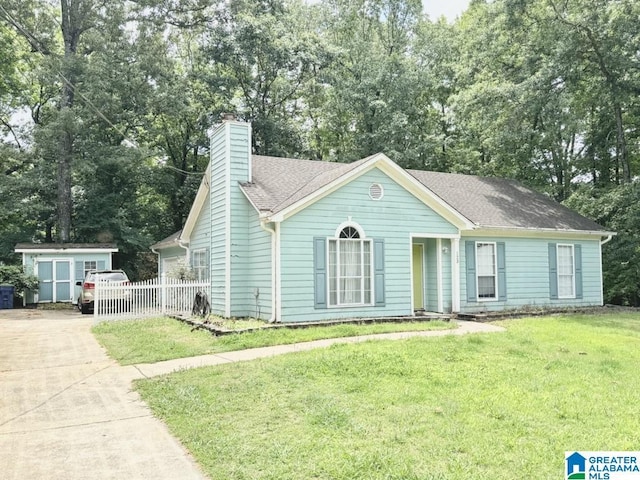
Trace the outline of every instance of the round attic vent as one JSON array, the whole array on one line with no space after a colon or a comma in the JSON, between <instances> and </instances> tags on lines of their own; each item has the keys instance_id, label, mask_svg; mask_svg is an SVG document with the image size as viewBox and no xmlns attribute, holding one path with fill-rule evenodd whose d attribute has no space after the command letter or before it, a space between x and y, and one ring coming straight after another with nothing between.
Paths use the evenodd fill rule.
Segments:
<instances>
[{"instance_id":1,"label":"round attic vent","mask_svg":"<svg viewBox=\"0 0 640 480\"><path fill-rule=\"evenodd\" d=\"M383 197L384 193L382 185L377 183L372 183L369 189L369 195L371 199L375 200L379 200Z\"/></svg>"}]
</instances>

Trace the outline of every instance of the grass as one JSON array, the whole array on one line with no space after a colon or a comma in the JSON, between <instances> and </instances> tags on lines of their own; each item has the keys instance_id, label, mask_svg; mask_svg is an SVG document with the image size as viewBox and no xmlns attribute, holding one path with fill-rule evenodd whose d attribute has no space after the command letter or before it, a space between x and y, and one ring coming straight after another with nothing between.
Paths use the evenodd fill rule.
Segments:
<instances>
[{"instance_id":1,"label":"grass","mask_svg":"<svg viewBox=\"0 0 640 480\"><path fill-rule=\"evenodd\" d=\"M104 322L94 326L92 330L97 339L107 350L110 356L123 365L142 363L152 363L165 360L282 344L288 344L330 338L391 332L443 329L454 328L455 324L441 321L393 323L383 323L364 325L347 324L323 327L312 327L301 329L266 329L261 331L215 337L210 333L203 330L192 331L192 327L169 317L134 321Z\"/></svg>"},{"instance_id":2,"label":"grass","mask_svg":"<svg viewBox=\"0 0 640 480\"><path fill-rule=\"evenodd\" d=\"M470 479L562 478L565 450L636 450L639 441L637 393L640 389L640 315L595 317L580 315L501 321L507 333L371 342L333 347L248 362L196 369L136 382L136 388L154 411L193 454L211 479Z\"/></svg>"}]
</instances>

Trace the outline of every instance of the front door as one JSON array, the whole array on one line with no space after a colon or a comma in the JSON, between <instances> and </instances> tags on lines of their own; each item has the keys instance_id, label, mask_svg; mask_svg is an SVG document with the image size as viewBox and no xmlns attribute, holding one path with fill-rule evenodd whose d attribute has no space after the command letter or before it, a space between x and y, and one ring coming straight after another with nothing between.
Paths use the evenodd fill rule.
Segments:
<instances>
[{"instance_id":1,"label":"front door","mask_svg":"<svg viewBox=\"0 0 640 480\"><path fill-rule=\"evenodd\" d=\"M412 244L412 265L413 277L412 281L413 285L413 310L424 310L424 244Z\"/></svg>"}]
</instances>

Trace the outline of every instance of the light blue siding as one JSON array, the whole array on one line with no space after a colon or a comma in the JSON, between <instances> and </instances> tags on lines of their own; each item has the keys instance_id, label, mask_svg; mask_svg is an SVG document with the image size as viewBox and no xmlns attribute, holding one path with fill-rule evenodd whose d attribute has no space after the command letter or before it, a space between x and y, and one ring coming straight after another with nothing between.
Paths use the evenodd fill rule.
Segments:
<instances>
[{"instance_id":1,"label":"light blue siding","mask_svg":"<svg viewBox=\"0 0 640 480\"><path fill-rule=\"evenodd\" d=\"M250 156L250 124L224 123L211 136L211 178L209 206L209 222L211 262L210 272L211 278L211 301L212 313L242 317L255 314L255 288L250 285L251 271L249 221L251 207L238 185L249 180ZM225 311L229 301L231 312ZM227 277L230 281L229 290L227 286Z\"/></svg>"},{"instance_id":2,"label":"light blue siding","mask_svg":"<svg viewBox=\"0 0 640 480\"><path fill-rule=\"evenodd\" d=\"M211 284L210 301L212 313L219 315L225 315L226 263L226 229L227 193L226 188L227 172L225 148L226 148L224 126L220 126L211 139L210 154L211 161L209 206L210 214L211 248L211 261L210 276Z\"/></svg>"},{"instance_id":3,"label":"light blue siding","mask_svg":"<svg viewBox=\"0 0 640 480\"><path fill-rule=\"evenodd\" d=\"M411 233L457 234L458 230L378 169L373 169L348 184L284 221L281 226L281 250L282 322L309 321L331 318L412 315L411 294ZM385 303L383 307L368 306L314 309L314 266L313 261L314 237L334 237L337 227L342 223L348 221L349 217L363 228L367 238L384 240L385 282ZM384 189L384 197L377 201L369 198L369 188L372 183L380 183Z\"/></svg>"},{"instance_id":4,"label":"light blue siding","mask_svg":"<svg viewBox=\"0 0 640 480\"><path fill-rule=\"evenodd\" d=\"M272 286L272 235L260 227L258 215L251 207L249 215L248 283L249 290L247 295L249 299L248 316L260 318L266 320L270 319L272 314L272 301L273 297Z\"/></svg>"},{"instance_id":5,"label":"light blue siding","mask_svg":"<svg viewBox=\"0 0 640 480\"><path fill-rule=\"evenodd\" d=\"M249 317L255 315L253 290L250 280L252 266L250 256L249 233L250 214L251 206L239 187L237 180L232 186L231 193L232 214L231 221L231 317ZM258 221L254 215L251 220Z\"/></svg>"},{"instance_id":6,"label":"light blue siding","mask_svg":"<svg viewBox=\"0 0 640 480\"><path fill-rule=\"evenodd\" d=\"M460 243L461 293L461 313L475 313L527 307L565 307L602 305L600 250L599 240L587 241L583 240L577 241L560 240L550 238L544 239L464 237ZM506 297L506 301L468 301L467 296L467 286L464 280L467 264L465 252L465 243L466 241L505 242ZM582 265L582 298L566 299L552 299L550 289L549 243L559 243L580 245Z\"/></svg>"}]
</instances>

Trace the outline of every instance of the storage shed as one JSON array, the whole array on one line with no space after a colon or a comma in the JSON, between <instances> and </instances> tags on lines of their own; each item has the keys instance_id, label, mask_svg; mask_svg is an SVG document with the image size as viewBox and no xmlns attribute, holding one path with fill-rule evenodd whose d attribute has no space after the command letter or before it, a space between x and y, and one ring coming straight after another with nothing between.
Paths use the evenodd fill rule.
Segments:
<instances>
[{"instance_id":1,"label":"storage shed","mask_svg":"<svg viewBox=\"0 0 640 480\"><path fill-rule=\"evenodd\" d=\"M39 292L28 292L25 296L25 304L36 303L71 302L76 305L80 287L74 284L83 280L88 270L112 269L112 255L119 250L115 245L106 243L96 244L81 243L47 244L20 243L15 246L15 253L22 253L22 262L26 272L35 275L39 278Z\"/></svg>"}]
</instances>

